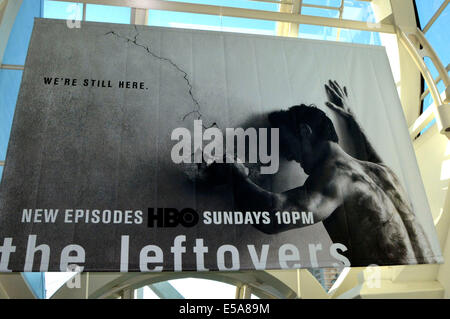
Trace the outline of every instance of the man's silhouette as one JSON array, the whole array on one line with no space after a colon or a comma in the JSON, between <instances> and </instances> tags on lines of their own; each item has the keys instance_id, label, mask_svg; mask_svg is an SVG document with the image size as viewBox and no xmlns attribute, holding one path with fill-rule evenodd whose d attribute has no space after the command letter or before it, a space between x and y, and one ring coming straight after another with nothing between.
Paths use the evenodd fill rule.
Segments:
<instances>
[{"instance_id":1,"label":"man's silhouette","mask_svg":"<svg viewBox=\"0 0 450 319\"><path fill-rule=\"evenodd\" d=\"M269 114L269 120L272 126L279 128L280 138L280 153L288 159L298 162L308 176L304 184L296 188L280 193L272 192L262 188L249 179L245 167L242 163L213 163L205 169L211 175L228 180L233 188L236 209L244 211L268 211L273 213L270 224L260 224L254 226L267 234L273 234L296 228L307 226L302 224L278 224L273 214L277 211L299 211L312 212L315 223L322 222L333 242L344 244L348 249L344 254L350 261L352 266L362 266L372 264L386 265L401 264L431 263L435 261L429 242L415 215L404 191L395 173L383 163L356 121L347 104L347 88L341 88L336 82L330 81L325 87L329 101L325 104L345 119L350 133L359 151L355 158L346 153L338 143L338 138L332 122L322 110L312 106L300 105L294 106L286 111L280 111Z\"/></svg>"}]
</instances>

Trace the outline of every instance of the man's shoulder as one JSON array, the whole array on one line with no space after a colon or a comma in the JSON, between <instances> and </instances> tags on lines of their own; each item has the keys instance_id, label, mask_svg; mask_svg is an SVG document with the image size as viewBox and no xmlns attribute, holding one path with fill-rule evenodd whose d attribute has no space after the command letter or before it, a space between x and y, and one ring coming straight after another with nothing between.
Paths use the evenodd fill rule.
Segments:
<instances>
[{"instance_id":1,"label":"man's shoulder","mask_svg":"<svg viewBox=\"0 0 450 319\"><path fill-rule=\"evenodd\" d=\"M360 161L360 164L367 170L376 174L380 174L378 175L380 178L387 177L396 177L394 172L393 171L390 167L383 163L376 163L365 161Z\"/></svg>"}]
</instances>

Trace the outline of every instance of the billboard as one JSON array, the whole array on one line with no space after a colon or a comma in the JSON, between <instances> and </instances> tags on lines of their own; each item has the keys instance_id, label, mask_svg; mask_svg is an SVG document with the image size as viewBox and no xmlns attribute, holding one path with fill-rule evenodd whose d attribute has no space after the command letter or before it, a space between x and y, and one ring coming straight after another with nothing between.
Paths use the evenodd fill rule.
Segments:
<instances>
[{"instance_id":1,"label":"billboard","mask_svg":"<svg viewBox=\"0 0 450 319\"><path fill-rule=\"evenodd\" d=\"M86 271L190 271L268 269L440 263L442 258L433 223L400 104L384 48L360 45L276 37L84 22L79 29L66 27L65 21L36 19L14 118L0 190L0 271L68 271L75 265Z\"/></svg>"}]
</instances>

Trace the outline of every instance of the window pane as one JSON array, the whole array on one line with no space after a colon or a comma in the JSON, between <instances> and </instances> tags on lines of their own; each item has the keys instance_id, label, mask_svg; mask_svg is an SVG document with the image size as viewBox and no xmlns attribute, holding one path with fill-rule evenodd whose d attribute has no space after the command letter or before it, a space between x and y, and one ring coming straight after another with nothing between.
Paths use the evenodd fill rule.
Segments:
<instances>
[{"instance_id":1,"label":"window pane","mask_svg":"<svg viewBox=\"0 0 450 319\"><path fill-rule=\"evenodd\" d=\"M31 0L23 0L22 4L20 8L11 31L6 49L4 54L2 64L8 64L23 65L25 62L29 42L31 35L35 17L41 17L41 1Z\"/></svg>"},{"instance_id":2,"label":"window pane","mask_svg":"<svg viewBox=\"0 0 450 319\"><path fill-rule=\"evenodd\" d=\"M275 35L276 22L241 18L217 16L211 15L188 13L164 11L162 10L149 10L149 25L157 26L181 28L192 29L210 30L230 32L255 33L262 34Z\"/></svg>"},{"instance_id":3,"label":"window pane","mask_svg":"<svg viewBox=\"0 0 450 319\"><path fill-rule=\"evenodd\" d=\"M340 40L341 41L346 42L363 44L372 45L381 45L381 40L380 42L379 34L375 32L363 31L357 30L341 29Z\"/></svg>"},{"instance_id":4,"label":"window pane","mask_svg":"<svg viewBox=\"0 0 450 319\"><path fill-rule=\"evenodd\" d=\"M336 281L343 269L333 268L308 268L308 271L314 276L324 289L328 292L333 285Z\"/></svg>"},{"instance_id":5,"label":"window pane","mask_svg":"<svg viewBox=\"0 0 450 319\"><path fill-rule=\"evenodd\" d=\"M45 282L46 298L48 299L52 297L54 293L66 283L73 277L78 274L75 272L46 272L45 275Z\"/></svg>"},{"instance_id":6,"label":"window pane","mask_svg":"<svg viewBox=\"0 0 450 319\"><path fill-rule=\"evenodd\" d=\"M346 19L360 21L374 22L376 21L370 2L364 2L352 0L345 0L344 3L345 4L343 14L343 19Z\"/></svg>"},{"instance_id":7,"label":"window pane","mask_svg":"<svg viewBox=\"0 0 450 319\"><path fill-rule=\"evenodd\" d=\"M357 1L351 0L345 0L344 2L343 19L353 20L360 21L375 22L376 20L370 3L366 2ZM337 10L326 9L307 7L303 7L301 13L307 15L319 16L324 17L339 18L339 11ZM340 7L340 1L330 1L332 2L322 1L319 2L315 1L305 2L304 3L318 4L337 7Z\"/></svg>"},{"instance_id":8,"label":"window pane","mask_svg":"<svg viewBox=\"0 0 450 319\"><path fill-rule=\"evenodd\" d=\"M415 0L420 22L422 29L426 25L434 14L439 8L444 1L445 0Z\"/></svg>"},{"instance_id":9,"label":"window pane","mask_svg":"<svg viewBox=\"0 0 450 319\"><path fill-rule=\"evenodd\" d=\"M60 19L64 19L81 20L82 18L82 4L78 3L65 2L61 1L56 1L44 0L44 18Z\"/></svg>"},{"instance_id":10,"label":"window pane","mask_svg":"<svg viewBox=\"0 0 450 319\"><path fill-rule=\"evenodd\" d=\"M112 6L98 5L88 4L86 8L86 20L88 21L103 22L116 23L129 24L131 17L131 8L125 7Z\"/></svg>"},{"instance_id":11,"label":"window pane","mask_svg":"<svg viewBox=\"0 0 450 319\"><path fill-rule=\"evenodd\" d=\"M268 21L251 19L232 17L223 17L222 19L223 31L238 32L259 34L276 35L276 22L272 21Z\"/></svg>"},{"instance_id":12,"label":"window pane","mask_svg":"<svg viewBox=\"0 0 450 319\"><path fill-rule=\"evenodd\" d=\"M337 41L337 30L336 28L320 26L312 25L300 25L299 28L299 37L302 38L312 39Z\"/></svg>"},{"instance_id":13,"label":"window pane","mask_svg":"<svg viewBox=\"0 0 450 319\"><path fill-rule=\"evenodd\" d=\"M327 6L338 7L341 5L341 1L344 1L342 0L304 0L303 3L306 4L310 4Z\"/></svg>"},{"instance_id":14,"label":"window pane","mask_svg":"<svg viewBox=\"0 0 450 319\"><path fill-rule=\"evenodd\" d=\"M134 291L134 299L160 299L160 297L153 292L149 287L150 286L144 286Z\"/></svg>"},{"instance_id":15,"label":"window pane","mask_svg":"<svg viewBox=\"0 0 450 319\"><path fill-rule=\"evenodd\" d=\"M381 43L378 33L374 32L364 31L345 29L340 29L338 39L338 28L318 26L312 25L300 25L299 30L299 37L302 38L315 39L320 40L339 41L353 43L376 45L380 45Z\"/></svg>"},{"instance_id":16,"label":"window pane","mask_svg":"<svg viewBox=\"0 0 450 319\"><path fill-rule=\"evenodd\" d=\"M221 282L211 280L192 278L172 280L168 281L184 298L189 299L235 299L236 287L233 285L228 284Z\"/></svg>"},{"instance_id":17,"label":"window pane","mask_svg":"<svg viewBox=\"0 0 450 319\"><path fill-rule=\"evenodd\" d=\"M426 34L426 37L437 54L444 66L444 67L448 65L450 61L450 34L448 30L450 23L450 5L448 5L431 27Z\"/></svg>"},{"instance_id":18,"label":"window pane","mask_svg":"<svg viewBox=\"0 0 450 319\"><path fill-rule=\"evenodd\" d=\"M14 112L18 94L23 71L16 70L12 70L0 69L0 141L0 160L4 160L6 156L6 152L10 134Z\"/></svg>"},{"instance_id":19,"label":"window pane","mask_svg":"<svg viewBox=\"0 0 450 319\"><path fill-rule=\"evenodd\" d=\"M21 273L27 284L31 289L36 297L40 299L45 299L46 290L45 289L45 280L44 273L40 272L23 272Z\"/></svg>"},{"instance_id":20,"label":"window pane","mask_svg":"<svg viewBox=\"0 0 450 319\"><path fill-rule=\"evenodd\" d=\"M307 15L324 17L331 18L339 18L339 11L337 10L324 9L318 8L305 7L303 8L302 9L302 14Z\"/></svg>"},{"instance_id":21,"label":"window pane","mask_svg":"<svg viewBox=\"0 0 450 319\"><path fill-rule=\"evenodd\" d=\"M259 2L255 1L243 0L168 0L170 1L174 1L192 3L201 4L214 5L216 6L233 7L251 9L270 11L279 11L279 5L275 3Z\"/></svg>"},{"instance_id":22,"label":"window pane","mask_svg":"<svg viewBox=\"0 0 450 319\"><path fill-rule=\"evenodd\" d=\"M431 94L428 94L423 101L423 110L426 110L432 103L433 105L433 100ZM445 86L443 82L444 81L439 81L436 86L437 86L438 91L441 93L445 90ZM425 81L424 90L424 91L427 90L428 86Z\"/></svg>"},{"instance_id":23,"label":"window pane","mask_svg":"<svg viewBox=\"0 0 450 319\"><path fill-rule=\"evenodd\" d=\"M221 27L221 20L219 16L208 15L178 12L174 12L159 10L149 10L149 19L148 24L153 26L172 27L185 28L208 29L212 26L213 27Z\"/></svg>"},{"instance_id":24,"label":"window pane","mask_svg":"<svg viewBox=\"0 0 450 319\"><path fill-rule=\"evenodd\" d=\"M450 6L448 5L426 33L425 36L437 54L439 58L445 67L450 63L450 36L447 31L450 20ZM428 23L430 19L439 8L444 0L415 0L422 29ZM433 78L437 79L438 73L434 65L429 58L424 58L425 62L433 77ZM428 94L423 101L423 112L434 102L430 94ZM444 92L445 86L441 80L437 85L437 87L439 92ZM433 120L420 132L423 133L430 127L435 124L435 120ZM425 82L424 89L425 91L428 87Z\"/></svg>"}]
</instances>

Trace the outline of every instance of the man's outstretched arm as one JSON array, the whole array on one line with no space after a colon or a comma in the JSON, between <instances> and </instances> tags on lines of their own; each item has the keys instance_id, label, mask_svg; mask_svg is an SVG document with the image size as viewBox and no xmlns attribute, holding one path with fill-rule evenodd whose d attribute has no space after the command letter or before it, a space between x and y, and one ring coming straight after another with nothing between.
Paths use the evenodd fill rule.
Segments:
<instances>
[{"instance_id":1,"label":"man's outstretched arm","mask_svg":"<svg viewBox=\"0 0 450 319\"><path fill-rule=\"evenodd\" d=\"M381 158L377 153L369 141L347 104L348 94L346 87L341 88L339 84L335 81L329 80L328 84L325 84L325 88L329 101L324 104L342 116L346 122L351 135L354 140L357 153L356 159L367 161L379 164L383 162Z\"/></svg>"},{"instance_id":2,"label":"man's outstretched arm","mask_svg":"<svg viewBox=\"0 0 450 319\"><path fill-rule=\"evenodd\" d=\"M299 212L312 213L313 217L313 223L318 223L328 217L340 204L340 196L338 196L338 187L335 182L327 183L330 179L324 178L322 183L305 183L305 185L282 193L271 192L262 188L256 184L246 175L242 169L232 168L232 179L231 184L237 209L244 211L268 211L270 214L270 223L254 225L254 227L265 233L273 234L295 228L299 228L311 225L302 223L292 224L279 224L275 214L278 211ZM224 169L224 165L243 165L241 164L212 164L216 166L212 169Z\"/></svg>"}]
</instances>

